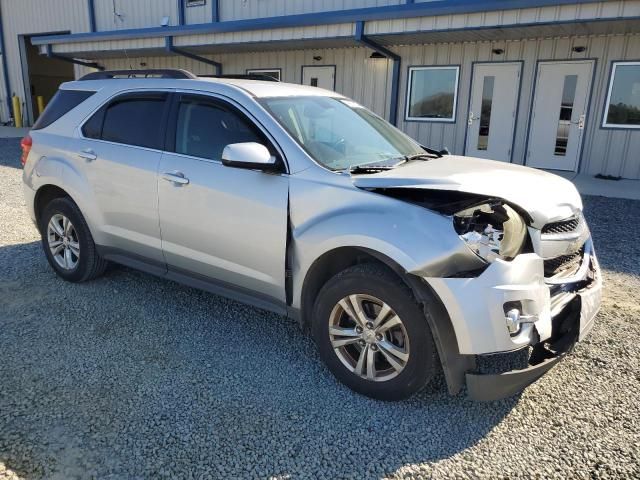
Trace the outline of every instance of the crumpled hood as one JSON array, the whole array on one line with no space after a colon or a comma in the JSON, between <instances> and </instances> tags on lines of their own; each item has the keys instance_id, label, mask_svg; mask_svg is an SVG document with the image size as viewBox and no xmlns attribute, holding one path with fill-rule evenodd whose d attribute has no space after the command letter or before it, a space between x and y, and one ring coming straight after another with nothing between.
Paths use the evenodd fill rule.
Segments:
<instances>
[{"instance_id":1,"label":"crumpled hood","mask_svg":"<svg viewBox=\"0 0 640 480\"><path fill-rule=\"evenodd\" d=\"M581 198L573 183L561 177L541 170L502 162L462 156L447 155L440 158L424 161L414 161L394 169L373 174L361 175L352 175L352 181L356 187L367 189L372 188L401 188L455 191L499 197L518 206L529 213L533 220L533 226L538 228L547 223L567 218L583 208Z\"/></svg>"}]
</instances>

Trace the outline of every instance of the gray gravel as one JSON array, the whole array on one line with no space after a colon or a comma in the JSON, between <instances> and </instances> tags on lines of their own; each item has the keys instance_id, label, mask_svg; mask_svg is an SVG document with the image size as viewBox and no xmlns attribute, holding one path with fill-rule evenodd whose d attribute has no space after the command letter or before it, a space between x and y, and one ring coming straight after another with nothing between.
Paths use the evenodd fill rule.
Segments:
<instances>
[{"instance_id":1,"label":"gray gravel","mask_svg":"<svg viewBox=\"0 0 640 480\"><path fill-rule=\"evenodd\" d=\"M112 268L103 279L77 286L57 279L41 253L36 232L23 208L16 139L0 141L0 431L0 479L29 478L358 478L380 477L433 478L548 478L640 478L640 325L640 202L590 197L585 201L606 278L606 299L593 334L572 355L517 398L486 404L446 395L442 382L406 402L382 403L359 396L338 384L322 365L310 340L285 318L123 268Z\"/></svg>"}]
</instances>

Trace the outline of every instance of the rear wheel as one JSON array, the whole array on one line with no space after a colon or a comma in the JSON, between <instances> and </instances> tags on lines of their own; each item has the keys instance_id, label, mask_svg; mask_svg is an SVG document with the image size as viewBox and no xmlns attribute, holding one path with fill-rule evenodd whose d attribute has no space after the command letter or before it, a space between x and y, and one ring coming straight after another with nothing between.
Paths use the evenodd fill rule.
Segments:
<instances>
[{"instance_id":1,"label":"rear wheel","mask_svg":"<svg viewBox=\"0 0 640 480\"><path fill-rule=\"evenodd\" d=\"M342 382L359 393L382 400L396 400L406 398L423 388L430 381L437 369L437 354L430 330L424 314L408 287L395 275L384 267L372 264L353 266L333 277L321 290L316 300L313 323L313 333L322 358L335 376Z\"/></svg>"},{"instance_id":2,"label":"rear wheel","mask_svg":"<svg viewBox=\"0 0 640 480\"><path fill-rule=\"evenodd\" d=\"M88 226L76 204L70 198L56 198L45 207L40 219L40 230L42 238L42 245L49 263L58 275L67 281L80 282L95 278L103 273L108 263L99 257Z\"/></svg>"}]
</instances>

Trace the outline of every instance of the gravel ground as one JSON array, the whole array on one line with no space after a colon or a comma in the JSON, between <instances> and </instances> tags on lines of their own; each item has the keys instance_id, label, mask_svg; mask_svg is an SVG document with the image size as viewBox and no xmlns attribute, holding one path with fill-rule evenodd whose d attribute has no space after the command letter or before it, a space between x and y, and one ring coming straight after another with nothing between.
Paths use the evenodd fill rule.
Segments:
<instances>
[{"instance_id":1,"label":"gravel ground","mask_svg":"<svg viewBox=\"0 0 640 480\"><path fill-rule=\"evenodd\" d=\"M640 477L640 325L640 202L591 197L584 200L605 272L606 289L604 305L593 333L573 354L518 397L494 403L474 403L463 397L448 397L441 383L403 403L382 403L359 396L338 384L322 365L311 341L285 318L123 268L113 268L98 281L77 285L58 280L46 263L36 233L23 207L17 141L3 139L0 143L0 317L0 479L31 478L339 478L497 478L625 478Z\"/></svg>"}]
</instances>

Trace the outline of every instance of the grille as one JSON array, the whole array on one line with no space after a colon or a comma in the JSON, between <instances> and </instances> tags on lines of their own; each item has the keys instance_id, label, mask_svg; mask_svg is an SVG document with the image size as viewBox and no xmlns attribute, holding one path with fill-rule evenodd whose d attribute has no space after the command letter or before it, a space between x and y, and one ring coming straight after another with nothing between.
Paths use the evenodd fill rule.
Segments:
<instances>
[{"instance_id":1,"label":"grille","mask_svg":"<svg viewBox=\"0 0 640 480\"><path fill-rule=\"evenodd\" d=\"M580 222L578 216L570 219L551 223L545 225L542 229L542 234L553 234L568 233L572 232L576 230Z\"/></svg>"},{"instance_id":2,"label":"grille","mask_svg":"<svg viewBox=\"0 0 640 480\"><path fill-rule=\"evenodd\" d=\"M584 254L584 245L579 250L573 253L549 259L544 261L544 271L545 277L549 278L568 270L576 270L580 264Z\"/></svg>"}]
</instances>

